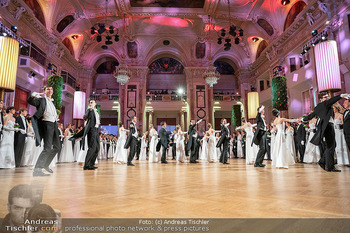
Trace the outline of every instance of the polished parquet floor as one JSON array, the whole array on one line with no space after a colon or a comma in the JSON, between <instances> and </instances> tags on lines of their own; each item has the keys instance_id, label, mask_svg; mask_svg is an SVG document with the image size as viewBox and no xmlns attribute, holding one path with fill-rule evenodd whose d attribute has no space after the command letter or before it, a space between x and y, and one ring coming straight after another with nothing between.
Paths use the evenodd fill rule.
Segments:
<instances>
[{"instance_id":1,"label":"polished parquet floor","mask_svg":"<svg viewBox=\"0 0 350 233\"><path fill-rule=\"evenodd\" d=\"M63 217L112 217L121 218L160 217L223 218L260 217L265 218L294 217L350 217L350 167L340 167L342 173L327 173L314 164L296 164L287 169L272 169L269 161L264 169L245 165L245 159L230 159L230 165L216 164L201 162L197 164L180 164L168 159L169 164L150 164L146 161L135 161L136 167L114 164L111 160L99 162L97 171L85 171L76 163L58 164L54 169L55 173L49 177L32 177L32 172L29 168L9 169L0 169L0 216L5 216L7 212L7 198L9 190L17 184L30 183L42 184L44 188L43 202L61 211Z\"/></svg>"}]
</instances>

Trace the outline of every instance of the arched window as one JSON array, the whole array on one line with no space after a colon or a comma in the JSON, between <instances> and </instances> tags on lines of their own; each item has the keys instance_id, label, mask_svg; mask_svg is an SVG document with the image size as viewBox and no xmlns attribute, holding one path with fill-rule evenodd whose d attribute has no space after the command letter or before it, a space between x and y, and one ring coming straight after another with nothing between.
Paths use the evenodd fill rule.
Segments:
<instances>
[{"instance_id":1,"label":"arched window","mask_svg":"<svg viewBox=\"0 0 350 233\"><path fill-rule=\"evenodd\" d=\"M178 61L172 58L166 57L162 58L160 58L152 62L149 66L150 74L183 74L184 70L184 66Z\"/></svg>"},{"instance_id":2,"label":"arched window","mask_svg":"<svg viewBox=\"0 0 350 233\"><path fill-rule=\"evenodd\" d=\"M59 33L60 33L70 24L74 21L74 19L73 15L69 15L65 17L58 23L57 28L56 28Z\"/></svg>"},{"instance_id":3,"label":"arched window","mask_svg":"<svg viewBox=\"0 0 350 233\"><path fill-rule=\"evenodd\" d=\"M42 9L40 5L37 1L38 0L24 0L24 1L29 7L33 12L36 18L46 27L46 24L44 15Z\"/></svg>"},{"instance_id":4,"label":"arched window","mask_svg":"<svg viewBox=\"0 0 350 233\"><path fill-rule=\"evenodd\" d=\"M262 40L259 44L256 55L256 59L258 59L263 51L268 45L268 43L264 40Z\"/></svg>"},{"instance_id":5,"label":"arched window","mask_svg":"<svg viewBox=\"0 0 350 233\"><path fill-rule=\"evenodd\" d=\"M274 34L274 30L272 26L264 19L258 19L257 24L264 29L269 36L272 36Z\"/></svg>"},{"instance_id":6,"label":"arched window","mask_svg":"<svg viewBox=\"0 0 350 233\"><path fill-rule=\"evenodd\" d=\"M219 73L222 75L233 75L235 72L234 68L228 63L224 61L216 61L215 60L214 65Z\"/></svg>"},{"instance_id":7,"label":"arched window","mask_svg":"<svg viewBox=\"0 0 350 233\"><path fill-rule=\"evenodd\" d=\"M62 42L68 49L73 57L75 56L75 55L72 43L71 42L69 39L69 38L66 37Z\"/></svg>"},{"instance_id":8,"label":"arched window","mask_svg":"<svg viewBox=\"0 0 350 233\"><path fill-rule=\"evenodd\" d=\"M284 31L294 22L298 15L306 6L306 5L303 1L299 1L295 3L290 10L287 16L284 27Z\"/></svg>"},{"instance_id":9,"label":"arched window","mask_svg":"<svg viewBox=\"0 0 350 233\"><path fill-rule=\"evenodd\" d=\"M115 66L118 66L119 64L119 62L115 60L116 61L108 61L104 62L101 64L99 66L96 71L99 74L112 74L115 70Z\"/></svg>"}]
</instances>

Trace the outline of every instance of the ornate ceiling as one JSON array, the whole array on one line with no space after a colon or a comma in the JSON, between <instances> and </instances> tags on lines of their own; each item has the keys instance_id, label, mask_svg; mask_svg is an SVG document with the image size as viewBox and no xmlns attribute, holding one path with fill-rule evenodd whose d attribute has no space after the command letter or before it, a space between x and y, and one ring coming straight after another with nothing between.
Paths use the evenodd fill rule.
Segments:
<instances>
[{"instance_id":1,"label":"ornate ceiling","mask_svg":"<svg viewBox=\"0 0 350 233\"><path fill-rule=\"evenodd\" d=\"M245 67L255 61L259 44L264 40L269 43L283 33L285 21L290 10L298 0L291 0L289 5L283 6L279 0L230 0L230 14L227 0L102 0L24 0L27 2L38 1L42 9L45 18L46 28L62 40L68 37L72 44L75 58L83 64L93 67L98 60L107 56L113 57L120 61L122 54L126 54L126 41L136 41L138 52L137 59L126 56L127 62L133 65L146 66L159 57L166 56L176 58L186 66L203 66L207 64L210 46L206 46L206 57L200 59L196 58L195 50L197 42L204 42L208 43L208 39L212 38L212 50L213 60L224 59L232 62L237 67ZM244 35L238 46L233 43L230 51L224 51L224 46L216 44L218 32L213 31L208 35L209 14L217 30L229 27L232 23L244 29ZM91 28L99 23L103 23L107 26L111 25L119 29L120 41L115 42L106 49L100 48L105 42L96 43L96 35L90 35ZM60 33L57 29L57 25L69 15L73 16L74 20L67 20ZM163 40L168 40L170 45L164 45ZM257 42L252 41L253 37L260 38ZM78 39L73 39L71 35L78 35ZM125 21L127 30L122 30ZM306 4L311 0L304 0Z\"/></svg>"}]
</instances>

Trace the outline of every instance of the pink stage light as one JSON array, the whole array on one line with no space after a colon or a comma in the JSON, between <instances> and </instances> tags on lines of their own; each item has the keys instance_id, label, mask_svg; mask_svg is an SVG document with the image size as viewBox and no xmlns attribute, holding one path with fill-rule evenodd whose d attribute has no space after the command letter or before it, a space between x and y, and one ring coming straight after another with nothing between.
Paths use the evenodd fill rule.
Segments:
<instances>
[{"instance_id":1,"label":"pink stage light","mask_svg":"<svg viewBox=\"0 0 350 233\"><path fill-rule=\"evenodd\" d=\"M317 44L315 47L315 53L316 67L318 87L319 91L325 91L332 90L336 91L341 89L341 83L340 70L338 56L337 46L335 41L327 41Z\"/></svg>"},{"instance_id":2,"label":"pink stage light","mask_svg":"<svg viewBox=\"0 0 350 233\"><path fill-rule=\"evenodd\" d=\"M144 22L152 24L156 24L160 25L178 27L187 27L189 26L189 22L186 20L174 17L158 16L154 16L149 19L146 19Z\"/></svg>"},{"instance_id":3,"label":"pink stage light","mask_svg":"<svg viewBox=\"0 0 350 233\"><path fill-rule=\"evenodd\" d=\"M84 113L85 115L86 101L86 96L85 92L80 91L76 91L74 94L74 99L73 114L73 118L76 119L83 119Z\"/></svg>"}]
</instances>

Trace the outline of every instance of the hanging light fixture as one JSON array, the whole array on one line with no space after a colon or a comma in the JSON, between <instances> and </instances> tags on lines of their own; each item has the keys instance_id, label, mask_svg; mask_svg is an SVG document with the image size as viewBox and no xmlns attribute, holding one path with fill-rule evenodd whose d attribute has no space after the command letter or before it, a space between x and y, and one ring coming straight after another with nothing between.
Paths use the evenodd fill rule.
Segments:
<instances>
[{"instance_id":1,"label":"hanging light fixture","mask_svg":"<svg viewBox=\"0 0 350 233\"><path fill-rule=\"evenodd\" d=\"M121 63L117 68L116 66L116 70L114 73L114 77L118 80L116 81L122 85L125 85L129 81L131 74L130 70L127 65L125 61L125 51L124 47L125 41L125 34L126 30L125 15L123 15L124 20L123 23L124 36L123 37L123 52L122 56Z\"/></svg>"},{"instance_id":2,"label":"hanging light fixture","mask_svg":"<svg viewBox=\"0 0 350 233\"><path fill-rule=\"evenodd\" d=\"M242 36L243 38L244 33L243 29L242 29L238 26L231 23L231 19L230 2L231 1L227 0L228 6L229 16L230 24L229 28L223 28L219 31L218 32L218 40L217 42L220 46L224 41L227 43L224 43L224 50L226 51L230 50L232 44L230 43L233 42L237 45L242 41Z\"/></svg>"},{"instance_id":3,"label":"hanging light fixture","mask_svg":"<svg viewBox=\"0 0 350 233\"><path fill-rule=\"evenodd\" d=\"M209 14L209 29L208 33L209 37L209 54L210 52L208 59L209 57L209 66L206 70L203 75L203 77L208 85L211 87L213 87L213 85L217 84L217 83L220 78L220 73L218 72L217 71L215 66L213 65L211 53L211 38L210 34L211 30L211 19Z\"/></svg>"}]
</instances>

